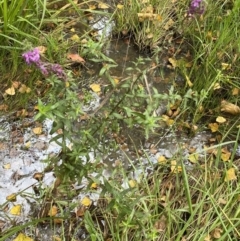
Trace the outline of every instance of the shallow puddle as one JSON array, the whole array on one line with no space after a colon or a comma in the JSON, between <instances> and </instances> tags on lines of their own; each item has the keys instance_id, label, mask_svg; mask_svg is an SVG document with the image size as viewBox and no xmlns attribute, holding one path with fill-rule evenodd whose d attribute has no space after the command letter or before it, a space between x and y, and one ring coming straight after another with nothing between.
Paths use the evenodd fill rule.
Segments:
<instances>
[{"instance_id":1,"label":"shallow puddle","mask_svg":"<svg viewBox=\"0 0 240 241\"><path fill-rule=\"evenodd\" d=\"M7 116L0 119L0 158L1 162L0 169L0 202L1 208L0 215L1 219L4 223L2 230L10 226L13 219L17 224L26 222L33 213L32 207L37 203L38 198L34 190L34 186L40 183L33 177L37 173L43 173L47 165L42 161L49 157L58 154L61 150L59 146L55 143L49 141L53 136L49 134L53 123L47 119L43 124L42 134L34 134L34 124L24 125L24 123L34 123L33 119L27 119L10 122ZM187 161L187 145L196 149L196 151L201 151L205 142L209 137L207 133L201 133L192 138L188 138L185 134L159 128L153 136L146 140L141 132L135 128L130 130L123 126L121 135L125 138L118 151L109 152L104 156L102 156L102 162L105 166L105 170L102 175L106 178L111 176L111 170L120 163L124 165L129 174L129 178L133 178L137 181L144 170L142 165L144 164L147 171L152 171L153 165L157 163L160 156L171 158L180 151L183 152L183 145L186 146L184 153ZM118 66L110 71L112 75L121 77L125 75L128 68L132 68L134 72L134 63L140 57L146 58L146 56L141 56L136 50L133 43L126 39L124 40L112 41L106 50L106 54L111 58L115 60ZM171 85L171 81L165 81L174 77L172 72L163 67L162 71L155 72L148 76L149 85L155 87L162 93L166 93ZM97 108L101 102L100 97L93 92L93 100L89 105L84 107L84 111L91 111ZM41 185L47 187L52 185L55 179L53 172L45 172ZM72 202L77 202L87 195L95 202L98 200L100 189L99 192L85 193L83 190ZM18 215L11 214L11 210L16 205L21 205L21 213ZM18 194L15 202L8 202L9 196L15 193ZM147 60L141 68L145 69L152 63L151 60ZM78 188L83 188L88 185L88 181L83 179L83 183ZM42 231L49 232L49 236L54 234L47 228L43 228ZM124 180L122 185L128 188L128 180ZM92 162L95 158L92 152L90 153ZM132 166L133 162L136 165L133 171ZM143 153L136 155L139 151ZM94 172L92 176L98 175ZM149 166L149 161L153 164Z\"/></svg>"}]
</instances>

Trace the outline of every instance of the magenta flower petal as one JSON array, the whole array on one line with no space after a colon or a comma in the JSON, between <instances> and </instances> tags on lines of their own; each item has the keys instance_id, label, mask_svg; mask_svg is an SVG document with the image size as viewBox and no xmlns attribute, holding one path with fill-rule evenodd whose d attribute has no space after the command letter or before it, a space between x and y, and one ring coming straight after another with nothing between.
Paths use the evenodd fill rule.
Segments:
<instances>
[{"instance_id":1,"label":"magenta flower petal","mask_svg":"<svg viewBox=\"0 0 240 241\"><path fill-rule=\"evenodd\" d=\"M22 56L27 64L31 64L33 63L37 64L40 60L40 54L38 48L34 48L33 50L23 53Z\"/></svg>"}]
</instances>

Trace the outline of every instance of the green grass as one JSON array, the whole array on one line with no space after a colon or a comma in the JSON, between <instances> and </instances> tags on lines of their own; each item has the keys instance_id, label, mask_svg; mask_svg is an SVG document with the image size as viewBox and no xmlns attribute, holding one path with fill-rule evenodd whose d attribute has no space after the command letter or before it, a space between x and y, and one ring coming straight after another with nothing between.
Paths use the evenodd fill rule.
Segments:
<instances>
[{"instance_id":1,"label":"green grass","mask_svg":"<svg viewBox=\"0 0 240 241\"><path fill-rule=\"evenodd\" d=\"M166 36L171 33L168 31L176 25L173 15L177 9L177 4L170 1L163 0L159 1L154 0L146 1L130 0L132 1L124 1L116 6L115 16L116 22L116 26L115 30L117 34L132 35L133 38L138 47L142 50L147 49L153 50L160 44L164 43Z\"/></svg>"},{"instance_id":2,"label":"green grass","mask_svg":"<svg viewBox=\"0 0 240 241\"><path fill-rule=\"evenodd\" d=\"M183 75L191 80L194 86L190 86L195 92L199 94L204 91L205 92L205 96L202 102L198 104L198 108L195 109L194 118L196 122L200 119L202 115L199 109L200 108L212 109L217 107L222 99L227 99L236 103L238 100L238 96L233 96L232 93L233 88L240 88L238 79L239 71L239 55L240 47L238 39L238 33L240 28L239 21L239 7L240 1L208 1L205 13L201 16L194 16L191 18L186 18L183 23L186 27L183 26L184 35L189 45L193 55L191 68L181 68ZM220 89L216 89L216 84L220 85Z\"/></svg>"}]
</instances>

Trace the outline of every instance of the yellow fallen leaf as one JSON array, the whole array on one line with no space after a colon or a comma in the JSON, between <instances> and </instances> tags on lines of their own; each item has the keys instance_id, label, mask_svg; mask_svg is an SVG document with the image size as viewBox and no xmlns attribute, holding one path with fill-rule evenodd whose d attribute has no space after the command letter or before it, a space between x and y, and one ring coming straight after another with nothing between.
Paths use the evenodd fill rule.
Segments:
<instances>
[{"instance_id":1,"label":"yellow fallen leaf","mask_svg":"<svg viewBox=\"0 0 240 241\"><path fill-rule=\"evenodd\" d=\"M239 95L240 91L240 89L235 87L232 89L232 94L233 96L238 95Z\"/></svg>"},{"instance_id":2,"label":"yellow fallen leaf","mask_svg":"<svg viewBox=\"0 0 240 241\"><path fill-rule=\"evenodd\" d=\"M3 166L4 169L10 169L11 168L11 164L9 163L5 164Z\"/></svg>"},{"instance_id":3,"label":"yellow fallen leaf","mask_svg":"<svg viewBox=\"0 0 240 241\"><path fill-rule=\"evenodd\" d=\"M137 183L135 180L129 180L129 182L128 183L131 188L132 188L136 187Z\"/></svg>"},{"instance_id":4,"label":"yellow fallen leaf","mask_svg":"<svg viewBox=\"0 0 240 241\"><path fill-rule=\"evenodd\" d=\"M170 62L174 69L178 66L177 61L177 60L173 58L169 58L168 61Z\"/></svg>"},{"instance_id":5,"label":"yellow fallen leaf","mask_svg":"<svg viewBox=\"0 0 240 241\"><path fill-rule=\"evenodd\" d=\"M227 153L223 152L222 151L221 156L222 161L226 162L227 160L228 162L231 156L231 153L229 152L225 152Z\"/></svg>"},{"instance_id":6,"label":"yellow fallen leaf","mask_svg":"<svg viewBox=\"0 0 240 241\"><path fill-rule=\"evenodd\" d=\"M47 49L45 46L38 46L37 48L39 52L41 55L45 53Z\"/></svg>"},{"instance_id":7,"label":"yellow fallen leaf","mask_svg":"<svg viewBox=\"0 0 240 241\"><path fill-rule=\"evenodd\" d=\"M48 217L49 215L50 217L55 216L58 212L58 207L55 205L53 205L50 209L48 213Z\"/></svg>"},{"instance_id":8,"label":"yellow fallen leaf","mask_svg":"<svg viewBox=\"0 0 240 241\"><path fill-rule=\"evenodd\" d=\"M30 148L31 144L31 142L29 141L25 143L25 148L28 149Z\"/></svg>"},{"instance_id":9,"label":"yellow fallen leaf","mask_svg":"<svg viewBox=\"0 0 240 241\"><path fill-rule=\"evenodd\" d=\"M170 117L166 115L162 115L162 120L169 126L170 126L174 124L174 120L170 118L168 118Z\"/></svg>"},{"instance_id":10,"label":"yellow fallen leaf","mask_svg":"<svg viewBox=\"0 0 240 241\"><path fill-rule=\"evenodd\" d=\"M92 4L91 4L88 6L90 10L95 10L96 9L96 5Z\"/></svg>"},{"instance_id":11,"label":"yellow fallen leaf","mask_svg":"<svg viewBox=\"0 0 240 241\"><path fill-rule=\"evenodd\" d=\"M32 129L33 133L37 135L40 135L42 132L42 127L36 127Z\"/></svg>"},{"instance_id":12,"label":"yellow fallen leaf","mask_svg":"<svg viewBox=\"0 0 240 241\"><path fill-rule=\"evenodd\" d=\"M144 13L140 12L142 13L137 13L139 20L140 21L145 20L143 19L156 20L161 21L162 19L160 15L151 13L152 12L148 13Z\"/></svg>"},{"instance_id":13,"label":"yellow fallen leaf","mask_svg":"<svg viewBox=\"0 0 240 241\"><path fill-rule=\"evenodd\" d=\"M157 159L158 163L161 164L166 164L167 160L165 156L159 156Z\"/></svg>"},{"instance_id":14,"label":"yellow fallen leaf","mask_svg":"<svg viewBox=\"0 0 240 241\"><path fill-rule=\"evenodd\" d=\"M91 84L90 87L95 93L98 92L102 91L101 90L101 88L99 84Z\"/></svg>"},{"instance_id":15,"label":"yellow fallen leaf","mask_svg":"<svg viewBox=\"0 0 240 241\"><path fill-rule=\"evenodd\" d=\"M17 200L17 194L15 193L11 193L13 194L8 195L6 198L7 201L14 202Z\"/></svg>"},{"instance_id":16,"label":"yellow fallen leaf","mask_svg":"<svg viewBox=\"0 0 240 241\"><path fill-rule=\"evenodd\" d=\"M54 235L53 237L54 241L62 241L62 239L58 236Z\"/></svg>"},{"instance_id":17,"label":"yellow fallen leaf","mask_svg":"<svg viewBox=\"0 0 240 241\"><path fill-rule=\"evenodd\" d=\"M240 114L240 107L236 105L231 103L224 100L221 103L221 111L224 112L229 113L235 115Z\"/></svg>"},{"instance_id":18,"label":"yellow fallen leaf","mask_svg":"<svg viewBox=\"0 0 240 241\"><path fill-rule=\"evenodd\" d=\"M197 163L199 156L199 154L197 153L192 153L194 154L190 154L188 157L188 160L192 163Z\"/></svg>"},{"instance_id":19,"label":"yellow fallen leaf","mask_svg":"<svg viewBox=\"0 0 240 241\"><path fill-rule=\"evenodd\" d=\"M220 116L219 116L216 118L216 122L221 123L227 122L226 121L226 119L224 117Z\"/></svg>"},{"instance_id":20,"label":"yellow fallen leaf","mask_svg":"<svg viewBox=\"0 0 240 241\"><path fill-rule=\"evenodd\" d=\"M175 173L179 173L182 172L182 167L178 165L177 164L176 160L172 160L171 163L171 172Z\"/></svg>"},{"instance_id":21,"label":"yellow fallen leaf","mask_svg":"<svg viewBox=\"0 0 240 241\"><path fill-rule=\"evenodd\" d=\"M215 228L212 233L212 236L216 239L217 239L221 238L221 234L223 231L223 230L219 228Z\"/></svg>"},{"instance_id":22,"label":"yellow fallen leaf","mask_svg":"<svg viewBox=\"0 0 240 241\"><path fill-rule=\"evenodd\" d=\"M89 207L92 203L91 199L90 198L86 196L86 197L83 198L81 202L81 204L85 206L85 207Z\"/></svg>"},{"instance_id":23,"label":"yellow fallen leaf","mask_svg":"<svg viewBox=\"0 0 240 241\"><path fill-rule=\"evenodd\" d=\"M107 9L110 7L108 5L102 2L101 1L98 5L98 8L101 9Z\"/></svg>"},{"instance_id":24,"label":"yellow fallen leaf","mask_svg":"<svg viewBox=\"0 0 240 241\"><path fill-rule=\"evenodd\" d=\"M190 79L186 74L185 77L187 83L190 88L191 86L192 88L193 84Z\"/></svg>"},{"instance_id":25,"label":"yellow fallen leaf","mask_svg":"<svg viewBox=\"0 0 240 241\"><path fill-rule=\"evenodd\" d=\"M20 204L13 206L10 211L10 214L19 216L21 213L21 208L22 208Z\"/></svg>"},{"instance_id":26,"label":"yellow fallen leaf","mask_svg":"<svg viewBox=\"0 0 240 241\"><path fill-rule=\"evenodd\" d=\"M209 234L204 237L204 241L212 241L212 239L210 235Z\"/></svg>"},{"instance_id":27,"label":"yellow fallen leaf","mask_svg":"<svg viewBox=\"0 0 240 241\"><path fill-rule=\"evenodd\" d=\"M214 88L214 90L221 89L221 87L220 83L215 83L213 90Z\"/></svg>"},{"instance_id":28,"label":"yellow fallen leaf","mask_svg":"<svg viewBox=\"0 0 240 241\"><path fill-rule=\"evenodd\" d=\"M173 26L175 22L170 18L163 28L166 30L168 30Z\"/></svg>"},{"instance_id":29,"label":"yellow fallen leaf","mask_svg":"<svg viewBox=\"0 0 240 241\"><path fill-rule=\"evenodd\" d=\"M219 127L220 126L216 123L209 123L208 125L212 132L217 132Z\"/></svg>"},{"instance_id":30,"label":"yellow fallen leaf","mask_svg":"<svg viewBox=\"0 0 240 241\"><path fill-rule=\"evenodd\" d=\"M9 95L15 95L15 90L13 86L5 90L5 93Z\"/></svg>"},{"instance_id":31,"label":"yellow fallen leaf","mask_svg":"<svg viewBox=\"0 0 240 241\"><path fill-rule=\"evenodd\" d=\"M231 64L225 63L221 63L222 69L223 70L227 70L231 69Z\"/></svg>"},{"instance_id":32,"label":"yellow fallen leaf","mask_svg":"<svg viewBox=\"0 0 240 241\"><path fill-rule=\"evenodd\" d=\"M152 33L148 33L150 34L147 34L147 38L149 39L153 38L153 34Z\"/></svg>"},{"instance_id":33,"label":"yellow fallen leaf","mask_svg":"<svg viewBox=\"0 0 240 241\"><path fill-rule=\"evenodd\" d=\"M90 188L93 189L97 189L98 188L98 184L94 182L94 183L91 184Z\"/></svg>"},{"instance_id":34,"label":"yellow fallen leaf","mask_svg":"<svg viewBox=\"0 0 240 241\"><path fill-rule=\"evenodd\" d=\"M120 4L117 4L117 8L119 9L123 9L124 5Z\"/></svg>"},{"instance_id":35,"label":"yellow fallen leaf","mask_svg":"<svg viewBox=\"0 0 240 241\"><path fill-rule=\"evenodd\" d=\"M119 79L115 78L114 77L114 82L116 85L119 84Z\"/></svg>"},{"instance_id":36,"label":"yellow fallen leaf","mask_svg":"<svg viewBox=\"0 0 240 241\"><path fill-rule=\"evenodd\" d=\"M35 241L33 239L29 237L22 233L17 234L19 235L12 241Z\"/></svg>"},{"instance_id":37,"label":"yellow fallen leaf","mask_svg":"<svg viewBox=\"0 0 240 241\"><path fill-rule=\"evenodd\" d=\"M31 91L31 89L24 84L23 83L19 89L19 92L22 93L30 93Z\"/></svg>"},{"instance_id":38,"label":"yellow fallen leaf","mask_svg":"<svg viewBox=\"0 0 240 241\"><path fill-rule=\"evenodd\" d=\"M65 87L68 88L70 85L69 81L66 81L65 83Z\"/></svg>"},{"instance_id":39,"label":"yellow fallen leaf","mask_svg":"<svg viewBox=\"0 0 240 241\"><path fill-rule=\"evenodd\" d=\"M218 199L218 203L221 204L225 205L229 202L227 200L221 197Z\"/></svg>"},{"instance_id":40,"label":"yellow fallen leaf","mask_svg":"<svg viewBox=\"0 0 240 241\"><path fill-rule=\"evenodd\" d=\"M75 34L71 37L71 41L72 40L76 42L79 42L80 41L80 37L76 34Z\"/></svg>"},{"instance_id":41,"label":"yellow fallen leaf","mask_svg":"<svg viewBox=\"0 0 240 241\"><path fill-rule=\"evenodd\" d=\"M237 177L235 173L235 169L234 168L230 168L230 169L226 171L226 175L224 180L225 182L235 180L237 180Z\"/></svg>"}]
</instances>

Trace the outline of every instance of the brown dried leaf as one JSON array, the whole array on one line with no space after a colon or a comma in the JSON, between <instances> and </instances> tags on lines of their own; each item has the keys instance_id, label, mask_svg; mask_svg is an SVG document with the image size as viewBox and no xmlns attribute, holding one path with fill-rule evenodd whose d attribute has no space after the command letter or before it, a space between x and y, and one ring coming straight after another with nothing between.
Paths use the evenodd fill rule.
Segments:
<instances>
[{"instance_id":1,"label":"brown dried leaf","mask_svg":"<svg viewBox=\"0 0 240 241\"><path fill-rule=\"evenodd\" d=\"M44 176L44 174L39 172L35 173L34 172L33 178L37 180L38 181L42 181Z\"/></svg>"},{"instance_id":2,"label":"brown dried leaf","mask_svg":"<svg viewBox=\"0 0 240 241\"><path fill-rule=\"evenodd\" d=\"M16 89L20 86L21 83L18 81L13 81L12 83L12 87Z\"/></svg>"},{"instance_id":3,"label":"brown dried leaf","mask_svg":"<svg viewBox=\"0 0 240 241\"><path fill-rule=\"evenodd\" d=\"M8 107L9 106L5 104L1 104L0 107L0 111L7 111Z\"/></svg>"},{"instance_id":4,"label":"brown dried leaf","mask_svg":"<svg viewBox=\"0 0 240 241\"><path fill-rule=\"evenodd\" d=\"M167 220L165 216L161 216L161 218L155 222L154 226L155 228L158 232L162 232L165 231L165 230L167 226Z\"/></svg>"},{"instance_id":5,"label":"brown dried leaf","mask_svg":"<svg viewBox=\"0 0 240 241\"><path fill-rule=\"evenodd\" d=\"M84 216L85 212L87 209L87 207L83 206L81 206L81 207L77 209L75 213L76 213L76 217L80 217Z\"/></svg>"},{"instance_id":6,"label":"brown dried leaf","mask_svg":"<svg viewBox=\"0 0 240 241\"><path fill-rule=\"evenodd\" d=\"M240 114L240 107L236 105L231 103L224 100L221 103L221 111L224 112L234 115L236 115Z\"/></svg>"},{"instance_id":7,"label":"brown dried leaf","mask_svg":"<svg viewBox=\"0 0 240 241\"><path fill-rule=\"evenodd\" d=\"M67 58L71 60L72 62L79 63L84 63L85 61L79 54L69 53L67 54Z\"/></svg>"}]
</instances>

